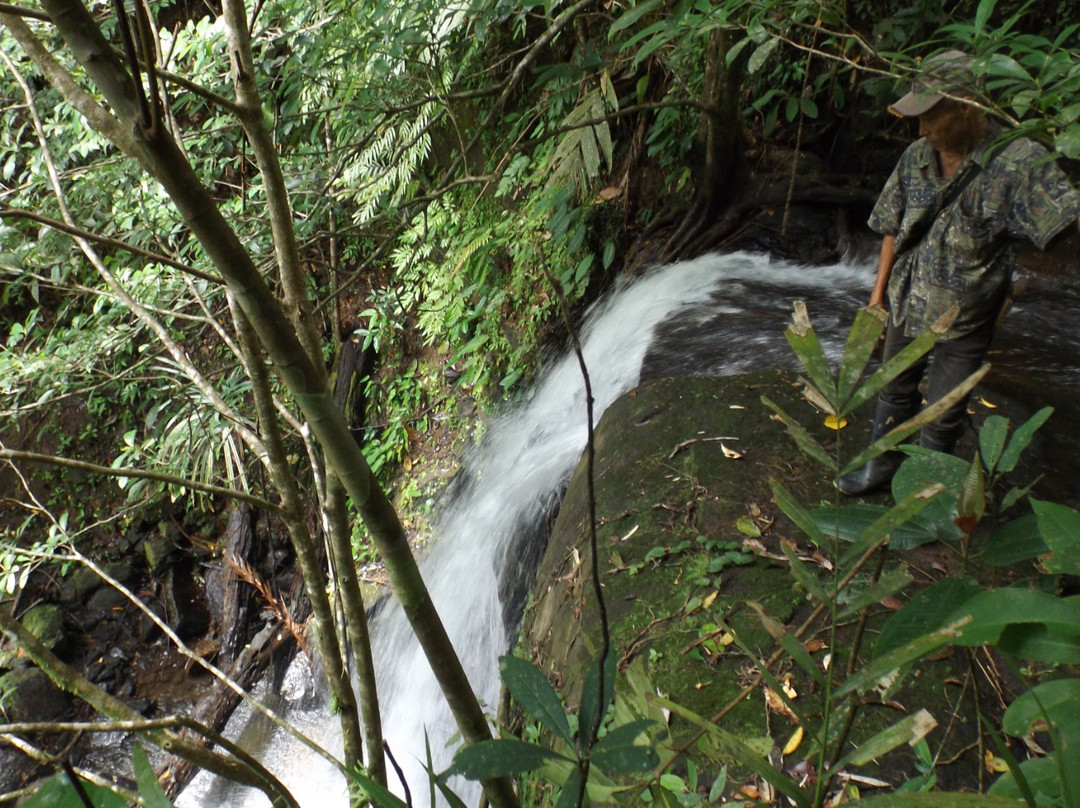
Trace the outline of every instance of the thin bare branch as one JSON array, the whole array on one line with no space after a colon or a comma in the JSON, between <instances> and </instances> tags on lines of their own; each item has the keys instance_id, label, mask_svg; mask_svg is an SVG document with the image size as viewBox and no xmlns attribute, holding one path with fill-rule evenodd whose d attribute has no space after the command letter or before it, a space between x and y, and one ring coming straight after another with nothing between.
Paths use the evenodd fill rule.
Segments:
<instances>
[{"instance_id":1,"label":"thin bare branch","mask_svg":"<svg viewBox=\"0 0 1080 808\"><path fill-rule=\"evenodd\" d=\"M175 268L185 273L217 285L223 285L224 281L220 277L197 269L187 264L118 239L98 234L47 216L12 206L0 200L0 218L18 218L36 222L75 238L83 239L107 247L122 250L151 261Z\"/></svg>"},{"instance_id":2,"label":"thin bare branch","mask_svg":"<svg viewBox=\"0 0 1080 808\"><path fill-rule=\"evenodd\" d=\"M172 475L134 468L112 468L69 458L33 452L9 449L0 447L0 460L27 462L67 468L104 476L150 480L212 495L243 501L275 513L280 506L258 496L242 491L204 483Z\"/></svg>"}]
</instances>

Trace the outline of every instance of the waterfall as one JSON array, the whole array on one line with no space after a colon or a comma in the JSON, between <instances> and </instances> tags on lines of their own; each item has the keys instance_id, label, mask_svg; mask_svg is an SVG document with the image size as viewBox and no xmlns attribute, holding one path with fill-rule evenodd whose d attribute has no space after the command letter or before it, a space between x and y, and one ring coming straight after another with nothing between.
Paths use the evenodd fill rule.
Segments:
<instances>
[{"instance_id":1,"label":"waterfall","mask_svg":"<svg viewBox=\"0 0 1080 808\"><path fill-rule=\"evenodd\" d=\"M523 403L491 424L482 442L464 458L466 480L437 521L431 549L420 565L428 588L474 688L489 715L496 711L499 686L497 659L512 643L523 592L500 591L501 580L530 574L529 549L520 539L548 519L586 444L587 428L583 381L576 356L570 354L548 364ZM792 298L818 295L833 316L838 308L852 310L863 301L874 270L868 266L805 267L742 253L707 257L668 266L620 286L590 310L580 335L598 417L611 402L638 384L643 366L650 365L652 375L739 372L744 361L773 364L767 345L783 346L783 327L790 315ZM456 727L428 665L400 609L392 603L371 622L385 737L397 762L405 769L416 806L426 806L425 733L438 771L450 762ZM278 731L265 748L250 750L284 781L304 808L328 808L347 805L343 780L331 766ZM264 796L199 776L177 804L183 806L267 805ZM297 681L285 695L299 706L286 714L297 727L336 754L341 749L335 720L323 711L300 709L303 675L290 673ZM831 355L837 353L850 318L850 310L823 331ZM230 723L229 737L253 732L245 710ZM468 804L476 804L477 785L455 781L452 785ZM657 331L676 335L681 348L665 350L654 344ZM741 328L719 330L749 310ZM738 347L744 338L752 353Z\"/></svg>"}]
</instances>

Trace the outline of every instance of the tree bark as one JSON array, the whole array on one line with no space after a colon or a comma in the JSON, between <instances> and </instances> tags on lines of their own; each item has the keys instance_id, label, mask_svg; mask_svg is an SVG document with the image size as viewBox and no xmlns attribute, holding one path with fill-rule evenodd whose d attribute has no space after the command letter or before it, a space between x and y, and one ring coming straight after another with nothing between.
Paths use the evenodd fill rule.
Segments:
<instances>
[{"instance_id":1,"label":"tree bark","mask_svg":"<svg viewBox=\"0 0 1080 808\"><path fill-rule=\"evenodd\" d=\"M714 221L739 195L746 173L742 158L740 90L746 59L741 55L728 65L727 54L732 44L733 32L721 27L710 32L706 63L703 101L705 108L701 118L695 144L695 198L690 210L665 246L662 261L669 262L679 258L688 244Z\"/></svg>"}]
</instances>

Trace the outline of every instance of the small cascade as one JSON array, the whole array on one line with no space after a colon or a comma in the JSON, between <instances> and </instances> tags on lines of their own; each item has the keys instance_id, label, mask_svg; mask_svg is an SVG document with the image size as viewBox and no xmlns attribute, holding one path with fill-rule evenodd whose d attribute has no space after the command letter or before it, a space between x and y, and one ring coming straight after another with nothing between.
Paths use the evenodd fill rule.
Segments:
<instances>
[{"instance_id":1,"label":"small cascade","mask_svg":"<svg viewBox=\"0 0 1080 808\"><path fill-rule=\"evenodd\" d=\"M550 363L520 406L491 424L483 441L463 461L465 479L441 515L421 567L430 592L478 696L489 713L495 713L499 689L497 658L511 646L531 576L546 539L542 534L581 455L587 435L583 380L576 355L570 354ZM706 257L665 267L617 288L589 312L580 337L599 418L609 404L639 383L644 367L650 376L702 373L722 375L762 366L791 365L783 334L795 298L819 300L827 323L821 332L831 355L839 352L853 310L864 301L873 272L870 266L804 267L749 254ZM446 767L452 756L456 728L427 662L400 609L391 602L371 622L385 737L396 762L405 770L416 805L426 807L425 736L438 771ZM344 782L332 767L278 730L267 733L262 719L249 719L238 711L228 735L238 738L289 787L304 808L334 808L347 805ZM179 806L267 805L263 795L218 782L202 773L182 795ZM335 720L324 711L308 709L299 697L287 716L306 734L334 753L341 749ZM480 793L476 784L458 782L451 785L471 805ZM287 709L288 693L277 701Z\"/></svg>"}]
</instances>

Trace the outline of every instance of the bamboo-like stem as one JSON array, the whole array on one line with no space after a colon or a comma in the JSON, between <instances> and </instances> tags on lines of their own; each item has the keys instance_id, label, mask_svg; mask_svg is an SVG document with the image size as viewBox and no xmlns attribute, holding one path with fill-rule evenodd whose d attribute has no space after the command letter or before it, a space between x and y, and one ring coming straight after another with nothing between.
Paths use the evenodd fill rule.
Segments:
<instances>
[{"instance_id":1,"label":"bamboo-like stem","mask_svg":"<svg viewBox=\"0 0 1080 808\"><path fill-rule=\"evenodd\" d=\"M234 311L234 320L241 348L251 375L252 391L267 451L267 469L282 499L281 511L305 582L315 624L315 640L337 710L342 729L346 767L362 762L362 743L356 701L344 662L344 654L335 634L333 613L326 589L322 584L325 577L314 541L307 527L301 494L292 473L281 435L267 373L255 335L243 312L235 306L230 294L230 305Z\"/></svg>"}]
</instances>

